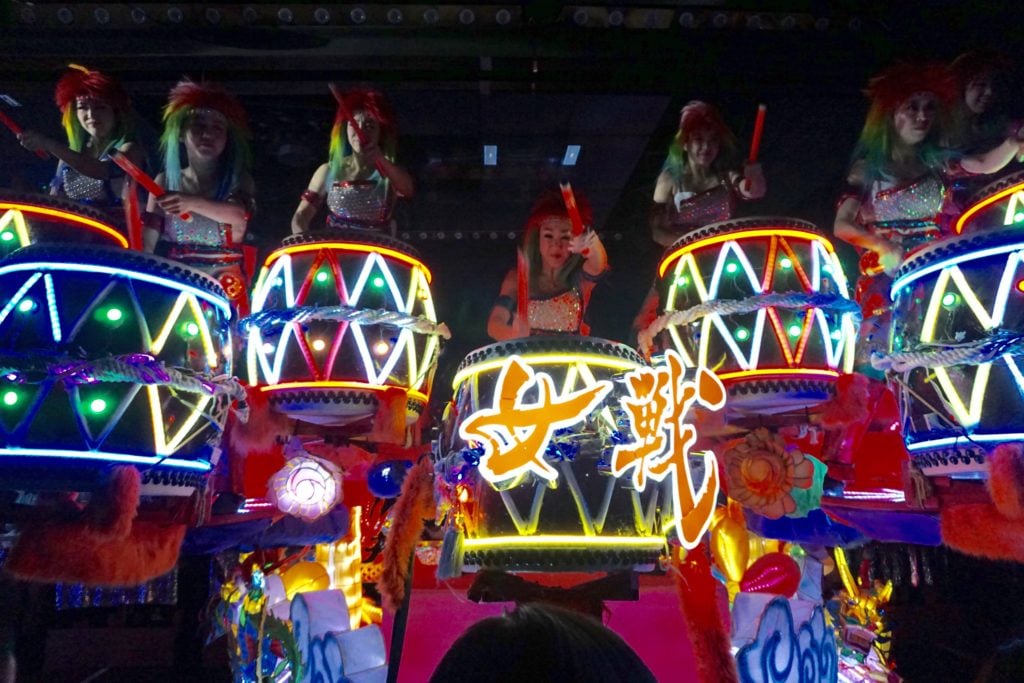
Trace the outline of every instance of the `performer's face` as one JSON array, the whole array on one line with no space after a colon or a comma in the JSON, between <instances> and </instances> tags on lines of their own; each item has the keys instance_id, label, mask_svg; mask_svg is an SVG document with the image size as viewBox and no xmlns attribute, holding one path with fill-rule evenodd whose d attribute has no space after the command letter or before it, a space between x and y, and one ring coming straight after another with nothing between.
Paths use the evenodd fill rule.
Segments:
<instances>
[{"instance_id":1,"label":"performer's face","mask_svg":"<svg viewBox=\"0 0 1024 683\"><path fill-rule=\"evenodd\" d=\"M936 118L938 105L936 97L931 93L921 92L913 95L902 103L894 114L894 127L899 138L907 145L915 145L921 143L929 134Z\"/></svg>"},{"instance_id":2,"label":"performer's face","mask_svg":"<svg viewBox=\"0 0 1024 683\"><path fill-rule=\"evenodd\" d=\"M571 223L567 217L549 217L542 222L539 228L539 248L542 264L545 269L557 269L562 267L570 257L569 245L571 234Z\"/></svg>"},{"instance_id":3,"label":"performer's face","mask_svg":"<svg viewBox=\"0 0 1024 683\"><path fill-rule=\"evenodd\" d=\"M712 128L699 128L689 135L685 147L688 157L695 165L705 168L710 167L718 155L720 144L718 135Z\"/></svg>"},{"instance_id":4,"label":"performer's face","mask_svg":"<svg viewBox=\"0 0 1024 683\"><path fill-rule=\"evenodd\" d=\"M380 128L379 123L374 117L362 111L356 111L353 115L353 119L360 128L366 141L367 147L372 147L377 145L379 141ZM352 121L350 120L347 125L347 134L350 145L354 151L359 152L364 149Z\"/></svg>"},{"instance_id":5,"label":"performer's face","mask_svg":"<svg viewBox=\"0 0 1024 683\"><path fill-rule=\"evenodd\" d=\"M215 160L222 154L226 146L228 135L226 118L217 111L206 109L199 109L191 114L184 136L187 151L192 158Z\"/></svg>"},{"instance_id":6,"label":"performer's face","mask_svg":"<svg viewBox=\"0 0 1024 683\"><path fill-rule=\"evenodd\" d=\"M76 99L75 106L78 120L84 130L93 138L105 139L109 137L114 128L116 120L113 108L105 101L97 98L89 97L81 97Z\"/></svg>"},{"instance_id":7,"label":"performer's face","mask_svg":"<svg viewBox=\"0 0 1024 683\"><path fill-rule=\"evenodd\" d=\"M994 99L994 94L992 78L991 74L985 73L972 78L967 84L964 96L964 102L968 109L974 114L981 114L988 110Z\"/></svg>"}]
</instances>

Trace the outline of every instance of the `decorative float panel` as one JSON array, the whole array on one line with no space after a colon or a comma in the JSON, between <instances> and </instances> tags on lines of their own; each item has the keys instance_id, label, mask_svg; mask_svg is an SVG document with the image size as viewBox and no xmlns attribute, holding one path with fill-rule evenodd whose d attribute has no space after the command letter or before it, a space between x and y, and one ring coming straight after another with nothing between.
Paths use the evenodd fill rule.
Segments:
<instances>
[{"instance_id":1,"label":"decorative float panel","mask_svg":"<svg viewBox=\"0 0 1024 683\"><path fill-rule=\"evenodd\" d=\"M804 407L826 400L839 373L851 372L860 309L850 298L849 287L838 258L829 240L808 223L786 218L749 218L713 224L684 236L668 249L659 267L661 313L647 333L668 335L665 345L676 350L689 365L712 368L730 391L729 411L764 413Z\"/></svg>"},{"instance_id":2,"label":"decorative float panel","mask_svg":"<svg viewBox=\"0 0 1024 683\"><path fill-rule=\"evenodd\" d=\"M280 412L313 423L344 425L374 416L379 400L389 390L405 392L407 421L414 422L427 402L441 336L448 336L447 328L438 324L430 289L431 273L409 245L369 232L339 231L290 237L266 259L252 295L252 315L242 323L247 335L246 365L249 382L271 394L271 404Z\"/></svg>"},{"instance_id":3,"label":"decorative float panel","mask_svg":"<svg viewBox=\"0 0 1024 683\"><path fill-rule=\"evenodd\" d=\"M7 487L28 483L41 487L88 488L104 465L124 462L142 468L148 491L187 496L212 467L229 403L238 390L231 374L230 308L220 285L204 274L163 258L104 247L33 245L0 261L0 389L0 478Z\"/></svg>"},{"instance_id":4,"label":"decorative float panel","mask_svg":"<svg viewBox=\"0 0 1024 683\"><path fill-rule=\"evenodd\" d=\"M19 248L42 242L93 244L128 247L128 240L110 221L109 214L79 203L47 195L0 193L0 256L4 256Z\"/></svg>"},{"instance_id":5,"label":"decorative float panel","mask_svg":"<svg viewBox=\"0 0 1024 683\"><path fill-rule=\"evenodd\" d=\"M893 325L890 356L878 359L876 365L889 370L897 386L907 449L924 472L932 474L976 473L984 469L986 452L1001 442L1024 440L1021 418L1024 413L1024 271L1024 232L1015 229L962 235L930 245L905 262L892 285Z\"/></svg>"},{"instance_id":6,"label":"decorative float panel","mask_svg":"<svg viewBox=\"0 0 1024 683\"><path fill-rule=\"evenodd\" d=\"M651 370L631 348L612 342L581 337L533 337L489 345L467 356L453 380L455 395L446 412L440 446L439 476L449 530L462 535L463 568L494 568L529 571L564 571L638 568L649 571L664 549L666 532L675 534L685 546L693 547L708 526L718 488L717 462L706 454L686 455L696 433L681 420L693 402L721 407L725 391L709 372L697 374L698 382L690 382L679 359L669 368Z\"/></svg>"}]
</instances>

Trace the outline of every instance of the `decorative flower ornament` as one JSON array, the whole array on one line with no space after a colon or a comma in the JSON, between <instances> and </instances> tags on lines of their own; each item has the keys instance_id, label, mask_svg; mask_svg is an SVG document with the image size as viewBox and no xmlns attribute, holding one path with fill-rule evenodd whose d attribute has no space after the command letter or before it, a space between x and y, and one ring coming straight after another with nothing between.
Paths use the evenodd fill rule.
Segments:
<instances>
[{"instance_id":1,"label":"decorative flower ornament","mask_svg":"<svg viewBox=\"0 0 1024 683\"><path fill-rule=\"evenodd\" d=\"M342 500L342 471L330 462L311 456L303 450L299 453L288 459L283 467L270 478L268 489L268 498L283 512L310 521L315 520L325 515Z\"/></svg>"},{"instance_id":2,"label":"decorative flower ornament","mask_svg":"<svg viewBox=\"0 0 1024 683\"><path fill-rule=\"evenodd\" d=\"M724 456L729 496L760 515L772 519L777 519L798 511L798 505L794 497L794 489L809 489L814 482L815 473L814 460L795 448L787 447L782 437L764 428L758 428L750 433L738 444L727 450Z\"/></svg>"}]
</instances>

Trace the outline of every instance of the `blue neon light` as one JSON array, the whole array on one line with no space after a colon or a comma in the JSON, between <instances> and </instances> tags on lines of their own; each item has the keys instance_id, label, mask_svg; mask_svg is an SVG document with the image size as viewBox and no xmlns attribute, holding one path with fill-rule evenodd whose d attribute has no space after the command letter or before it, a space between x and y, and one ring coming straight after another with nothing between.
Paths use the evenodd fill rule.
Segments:
<instances>
[{"instance_id":1,"label":"blue neon light","mask_svg":"<svg viewBox=\"0 0 1024 683\"><path fill-rule=\"evenodd\" d=\"M46 457L61 458L71 460L97 460L107 462L120 462L138 465L155 465L206 472L210 471L212 467L210 463L204 460L186 460L156 456L145 456L111 453L99 451L79 451L55 449L21 448L12 447L0 449L0 457Z\"/></svg>"},{"instance_id":2,"label":"blue neon light","mask_svg":"<svg viewBox=\"0 0 1024 683\"><path fill-rule=\"evenodd\" d=\"M1024 441L1024 433L1005 433L1001 434L974 434L967 436L961 436L949 437L907 444L907 450L911 452L934 449L950 446L965 446L974 443L998 443L1010 441Z\"/></svg>"},{"instance_id":3,"label":"blue neon light","mask_svg":"<svg viewBox=\"0 0 1024 683\"><path fill-rule=\"evenodd\" d=\"M891 300L895 300L897 292L904 287L925 276L950 266L969 261L981 259L1024 249L1024 243L1017 242L1013 244L1000 246L967 253L944 260L908 274L898 279L891 285L890 294Z\"/></svg>"}]
</instances>

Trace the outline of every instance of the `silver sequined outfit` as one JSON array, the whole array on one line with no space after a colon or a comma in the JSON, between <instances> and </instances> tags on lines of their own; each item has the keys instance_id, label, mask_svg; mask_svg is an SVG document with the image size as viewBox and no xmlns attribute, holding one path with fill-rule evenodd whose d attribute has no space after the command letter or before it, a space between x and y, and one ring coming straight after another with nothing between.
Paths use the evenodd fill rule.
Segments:
<instances>
[{"instance_id":1,"label":"silver sequined outfit","mask_svg":"<svg viewBox=\"0 0 1024 683\"><path fill-rule=\"evenodd\" d=\"M548 298L531 298L528 308L530 328L535 331L547 332L578 333L581 327L583 310L580 294L575 288Z\"/></svg>"},{"instance_id":2,"label":"silver sequined outfit","mask_svg":"<svg viewBox=\"0 0 1024 683\"><path fill-rule=\"evenodd\" d=\"M65 163L60 162L54 184L59 194L71 200L101 208L121 206L122 202L119 194L115 189L113 183L114 178L100 179L90 177L81 173ZM104 156L98 160L107 161L108 157Z\"/></svg>"},{"instance_id":3,"label":"silver sequined outfit","mask_svg":"<svg viewBox=\"0 0 1024 683\"><path fill-rule=\"evenodd\" d=\"M338 181L333 183L327 195L326 202L330 212L327 219L328 226L334 228L356 227L361 228L380 228L390 220L391 207L389 200L388 184L382 181L379 172L375 172L368 180Z\"/></svg>"}]
</instances>

